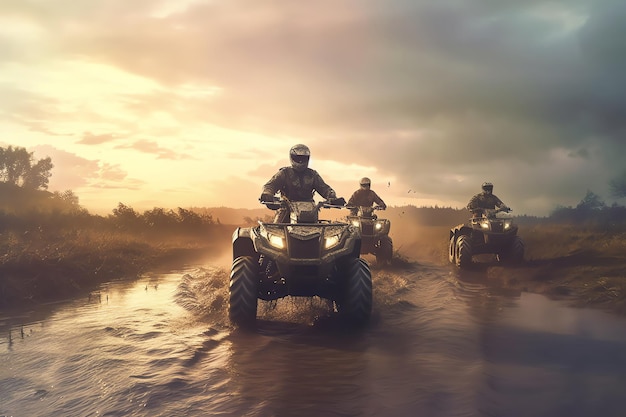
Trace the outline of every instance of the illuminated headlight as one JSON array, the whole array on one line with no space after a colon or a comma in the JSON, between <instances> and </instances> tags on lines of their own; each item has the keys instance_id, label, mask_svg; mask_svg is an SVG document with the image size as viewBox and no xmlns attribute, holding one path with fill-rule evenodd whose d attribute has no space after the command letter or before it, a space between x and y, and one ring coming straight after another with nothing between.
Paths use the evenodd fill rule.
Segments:
<instances>
[{"instance_id":1,"label":"illuminated headlight","mask_svg":"<svg viewBox=\"0 0 626 417\"><path fill-rule=\"evenodd\" d=\"M506 230L510 228L512 224L512 222L510 221L505 221L503 226L504 230Z\"/></svg>"},{"instance_id":2,"label":"illuminated headlight","mask_svg":"<svg viewBox=\"0 0 626 417\"><path fill-rule=\"evenodd\" d=\"M281 236L273 235L268 233L268 241L270 245L276 248L280 249L284 248L284 240Z\"/></svg>"},{"instance_id":3,"label":"illuminated headlight","mask_svg":"<svg viewBox=\"0 0 626 417\"><path fill-rule=\"evenodd\" d=\"M266 238L270 245L278 249L283 249L285 246L285 242L283 237L281 236L270 233L265 229L261 229L261 235Z\"/></svg>"},{"instance_id":4,"label":"illuminated headlight","mask_svg":"<svg viewBox=\"0 0 626 417\"><path fill-rule=\"evenodd\" d=\"M335 246L339 243L340 239L340 235L338 233L337 235L333 235L328 237L325 237L324 246L325 249L329 249Z\"/></svg>"},{"instance_id":5,"label":"illuminated headlight","mask_svg":"<svg viewBox=\"0 0 626 417\"><path fill-rule=\"evenodd\" d=\"M353 220L352 223L353 226L357 228L361 227L360 226L360 221L356 220Z\"/></svg>"},{"instance_id":6,"label":"illuminated headlight","mask_svg":"<svg viewBox=\"0 0 626 417\"><path fill-rule=\"evenodd\" d=\"M383 227L383 223L381 222L376 222L375 224L375 228L377 231L382 229Z\"/></svg>"},{"instance_id":7,"label":"illuminated headlight","mask_svg":"<svg viewBox=\"0 0 626 417\"><path fill-rule=\"evenodd\" d=\"M489 221L481 221L480 224L481 228L485 229L489 229Z\"/></svg>"}]
</instances>

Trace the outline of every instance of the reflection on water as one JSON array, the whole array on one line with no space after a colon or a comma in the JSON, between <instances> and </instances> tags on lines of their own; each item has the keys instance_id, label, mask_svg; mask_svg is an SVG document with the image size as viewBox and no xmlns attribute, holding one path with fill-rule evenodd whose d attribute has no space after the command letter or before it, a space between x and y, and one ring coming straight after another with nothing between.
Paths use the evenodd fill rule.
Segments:
<instances>
[{"instance_id":1,"label":"reflection on water","mask_svg":"<svg viewBox=\"0 0 626 417\"><path fill-rule=\"evenodd\" d=\"M0 317L0 415L29 416L207 416L417 416L622 416L626 402L621 394L626 388L626 349L625 320L598 311L573 309L536 295L488 287L481 276L462 277L448 269L415 264L406 270L372 270L375 284L373 321L369 328L357 332L346 329L321 300L290 299L261 304L259 326L253 333L231 329L226 314L228 271L215 265L151 275L132 283L111 283L89 297L23 314Z\"/></svg>"}]
</instances>

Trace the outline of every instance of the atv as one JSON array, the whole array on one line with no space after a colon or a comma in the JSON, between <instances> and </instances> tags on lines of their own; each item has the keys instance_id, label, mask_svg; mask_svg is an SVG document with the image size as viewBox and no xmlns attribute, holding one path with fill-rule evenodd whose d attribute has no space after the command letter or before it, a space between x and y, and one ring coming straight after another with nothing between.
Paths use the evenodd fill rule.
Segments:
<instances>
[{"instance_id":1,"label":"atv","mask_svg":"<svg viewBox=\"0 0 626 417\"><path fill-rule=\"evenodd\" d=\"M503 207L499 209L480 209L476 211L477 215L469 219L468 223L459 225L450 230L449 241L449 261L462 269L468 267L472 264L474 255L485 254L495 254L498 261L512 263L519 263L523 261L524 255L524 244L522 240L517 234L518 228L510 217L503 218L496 215L500 212L510 212L511 208Z\"/></svg>"},{"instance_id":2,"label":"atv","mask_svg":"<svg viewBox=\"0 0 626 417\"><path fill-rule=\"evenodd\" d=\"M229 285L229 318L233 324L243 327L255 325L258 300L270 301L288 296L319 297L333 302L341 316L354 323L363 324L369 320L372 308L372 278L368 263L360 257L361 237L359 230L351 224L318 219L320 208L345 208L345 199L328 200L316 203L312 201L290 201L284 199L271 202L261 202L271 209L289 208L290 214L289 223L272 223L259 221L257 226L236 229L233 234L233 260Z\"/></svg>"},{"instance_id":3,"label":"atv","mask_svg":"<svg viewBox=\"0 0 626 417\"><path fill-rule=\"evenodd\" d=\"M359 229L361 234L361 254L375 254L378 265L382 265L391 262L393 254L393 244L392 239L388 236L390 229L390 221L387 219L379 219L374 210L384 210L384 208L377 206L358 206L354 207L347 207L356 212L356 215L351 215L347 217L347 221Z\"/></svg>"}]
</instances>

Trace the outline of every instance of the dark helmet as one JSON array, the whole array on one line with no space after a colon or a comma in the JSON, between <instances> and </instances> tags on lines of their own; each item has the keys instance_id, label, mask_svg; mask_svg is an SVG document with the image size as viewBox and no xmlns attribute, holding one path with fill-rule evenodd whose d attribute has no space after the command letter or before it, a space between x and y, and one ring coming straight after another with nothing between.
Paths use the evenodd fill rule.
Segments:
<instances>
[{"instance_id":1,"label":"dark helmet","mask_svg":"<svg viewBox=\"0 0 626 417\"><path fill-rule=\"evenodd\" d=\"M361 179L359 183L361 187L370 187L371 185L371 181L369 178L365 177L361 178Z\"/></svg>"},{"instance_id":2,"label":"dark helmet","mask_svg":"<svg viewBox=\"0 0 626 417\"><path fill-rule=\"evenodd\" d=\"M293 146L290 150L289 154L291 165L295 171L304 171L308 167L308 163L310 158L310 149L306 145L298 144Z\"/></svg>"},{"instance_id":3,"label":"dark helmet","mask_svg":"<svg viewBox=\"0 0 626 417\"><path fill-rule=\"evenodd\" d=\"M493 190L493 184L489 182L484 182L482 185L482 190L488 192L492 192Z\"/></svg>"}]
</instances>

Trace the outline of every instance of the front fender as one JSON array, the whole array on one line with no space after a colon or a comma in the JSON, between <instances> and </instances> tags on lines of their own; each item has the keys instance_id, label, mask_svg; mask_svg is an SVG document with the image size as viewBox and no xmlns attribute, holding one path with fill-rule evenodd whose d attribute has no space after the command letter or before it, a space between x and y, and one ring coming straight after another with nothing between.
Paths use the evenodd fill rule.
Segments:
<instances>
[{"instance_id":1,"label":"front fender","mask_svg":"<svg viewBox=\"0 0 626 417\"><path fill-rule=\"evenodd\" d=\"M233 233L232 239L233 255L233 260L241 256L250 256L257 257L258 255L255 250L251 236L251 228L244 228L238 227Z\"/></svg>"},{"instance_id":2,"label":"front fender","mask_svg":"<svg viewBox=\"0 0 626 417\"><path fill-rule=\"evenodd\" d=\"M449 239L455 238L461 235L471 235L471 233L472 229L466 225L465 224L461 224L451 229L449 235Z\"/></svg>"}]
</instances>

